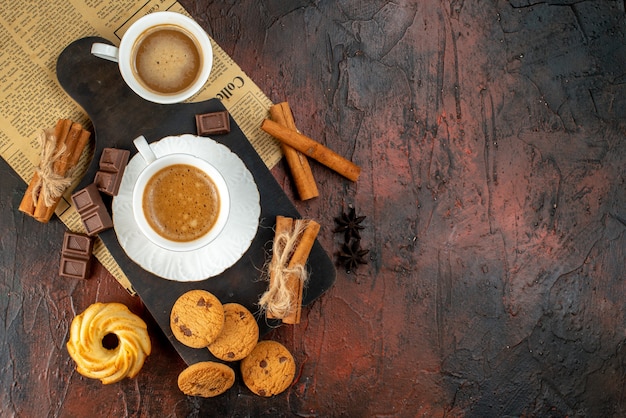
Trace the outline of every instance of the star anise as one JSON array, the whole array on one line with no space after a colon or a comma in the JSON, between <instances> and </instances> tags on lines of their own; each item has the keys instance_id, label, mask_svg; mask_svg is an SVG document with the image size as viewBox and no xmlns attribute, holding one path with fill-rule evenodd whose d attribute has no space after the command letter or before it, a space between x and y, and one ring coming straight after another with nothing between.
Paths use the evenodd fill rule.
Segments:
<instances>
[{"instance_id":1,"label":"star anise","mask_svg":"<svg viewBox=\"0 0 626 418\"><path fill-rule=\"evenodd\" d=\"M341 249L338 254L339 261L344 264L346 271L349 272L356 270L359 264L367 264L367 260L365 259L365 255L369 253L369 250L361 248L361 244L359 239L353 239L343 244Z\"/></svg>"},{"instance_id":2,"label":"star anise","mask_svg":"<svg viewBox=\"0 0 626 418\"><path fill-rule=\"evenodd\" d=\"M359 231L365 228L361 224L366 217L367 216L357 216L356 212L354 207L351 207L348 213L342 213L340 217L335 218L335 221L338 225L334 232L342 232L345 234L345 238L346 244L352 238L359 240L361 239L360 233Z\"/></svg>"}]
</instances>

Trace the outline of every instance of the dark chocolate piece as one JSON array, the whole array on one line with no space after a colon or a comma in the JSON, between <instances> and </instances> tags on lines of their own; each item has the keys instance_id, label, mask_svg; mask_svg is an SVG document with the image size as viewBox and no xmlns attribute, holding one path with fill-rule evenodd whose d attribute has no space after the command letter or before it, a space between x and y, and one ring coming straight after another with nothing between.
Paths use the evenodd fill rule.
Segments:
<instances>
[{"instance_id":1,"label":"dark chocolate piece","mask_svg":"<svg viewBox=\"0 0 626 418\"><path fill-rule=\"evenodd\" d=\"M198 135L203 136L225 134L230 133L230 119L227 111L219 111L217 112L213 112L202 114L198 114L195 116Z\"/></svg>"},{"instance_id":2,"label":"dark chocolate piece","mask_svg":"<svg viewBox=\"0 0 626 418\"><path fill-rule=\"evenodd\" d=\"M93 183L83 189L76 192L71 196L74 205L80 216L89 236L93 236L102 231L112 227L113 223L95 183Z\"/></svg>"},{"instance_id":3,"label":"dark chocolate piece","mask_svg":"<svg viewBox=\"0 0 626 418\"><path fill-rule=\"evenodd\" d=\"M91 237L83 234L69 232L65 232L61 255L59 274L64 277L86 279L90 275L93 245L93 241Z\"/></svg>"},{"instance_id":4,"label":"dark chocolate piece","mask_svg":"<svg viewBox=\"0 0 626 418\"><path fill-rule=\"evenodd\" d=\"M104 148L99 163L99 171L96 173L94 181L99 191L100 191L111 196L116 196L119 190L124 171L129 159L130 151L113 148Z\"/></svg>"},{"instance_id":5,"label":"dark chocolate piece","mask_svg":"<svg viewBox=\"0 0 626 418\"><path fill-rule=\"evenodd\" d=\"M118 176L114 173L103 171L97 171L94 178L94 182L99 191L108 195L115 196L119 190L119 183L116 191L115 183Z\"/></svg>"}]
</instances>

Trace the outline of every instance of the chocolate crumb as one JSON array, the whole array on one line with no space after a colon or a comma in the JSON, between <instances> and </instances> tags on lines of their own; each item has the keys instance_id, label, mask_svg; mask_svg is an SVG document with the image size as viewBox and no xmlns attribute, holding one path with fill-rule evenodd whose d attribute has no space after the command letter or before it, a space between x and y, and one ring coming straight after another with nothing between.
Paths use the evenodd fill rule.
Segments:
<instances>
[{"instance_id":1,"label":"chocolate crumb","mask_svg":"<svg viewBox=\"0 0 626 418\"><path fill-rule=\"evenodd\" d=\"M187 327L184 325L180 325L179 329L180 329L182 333L186 336L192 336L193 334L192 330Z\"/></svg>"},{"instance_id":2,"label":"chocolate crumb","mask_svg":"<svg viewBox=\"0 0 626 418\"><path fill-rule=\"evenodd\" d=\"M261 360L261 362L259 364L261 368L263 368L267 367L267 363L266 360Z\"/></svg>"}]
</instances>

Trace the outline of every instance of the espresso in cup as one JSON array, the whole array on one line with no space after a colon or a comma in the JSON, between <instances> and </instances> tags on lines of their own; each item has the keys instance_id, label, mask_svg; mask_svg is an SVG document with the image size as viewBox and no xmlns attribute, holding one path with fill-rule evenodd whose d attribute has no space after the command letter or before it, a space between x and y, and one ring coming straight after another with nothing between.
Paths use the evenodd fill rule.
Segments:
<instances>
[{"instance_id":1,"label":"espresso in cup","mask_svg":"<svg viewBox=\"0 0 626 418\"><path fill-rule=\"evenodd\" d=\"M99 42L92 44L91 53L97 57L117 62L123 79L132 90L144 99L157 103L166 104L183 102L199 92L208 80L213 62L213 51L208 35L199 24L187 16L175 12L164 11L151 13L140 18L131 25L123 35L119 47Z\"/></svg>"},{"instance_id":2,"label":"espresso in cup","mask_svg":"<svg viewBox=\"0 0 626 418\"><path fill-rule=\"evenodd\" d=\"M161 25L149 29L140 35L133 48L134 65L133 69L139 82L147 89L159 94L168 95L177 94L187 89L196 82L201 73L202 65L202 57L199 47L195 38L181 27L173 25Z\"/></svg>"},{"instance_id":3,"label":"espresso in cup","mask_svg":"<svg viewBox=\"0 0 626 418\"><path fill-rule=\"evenodd\" d=\"M193 241L207 234L214 226L218 218L220 210L220 196L216 185L207 173L194 166L183 164L174 164L161 169L148 180L143 193L142 208L148 223L153 230L165 239L178 242Z\"/></svg>"},{"instance_id":4,"label":"espresso in cup","mask_svg":"<svg viewBox=\"0 0 626 418\"><path fill-rule=\"evenodd\" d=\"M136 179L133 189L132 203L134 218L141 232L153 243L167 250L176 251L192 251L202 248L216 239L222 232L228 221L230 210L230 195L226 181L217 168L203 159L190 154L176 153L156 156L144 137L140 136L133 141L146 165Z\"/></svg>"}]
</instances>

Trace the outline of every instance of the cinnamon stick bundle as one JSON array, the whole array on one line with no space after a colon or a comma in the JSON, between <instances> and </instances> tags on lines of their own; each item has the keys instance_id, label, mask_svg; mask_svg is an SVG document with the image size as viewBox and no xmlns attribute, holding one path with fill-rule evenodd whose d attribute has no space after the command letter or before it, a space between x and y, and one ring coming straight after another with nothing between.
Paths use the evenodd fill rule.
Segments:
<instances>
[{"instance_id":1,"label":"cinnamon stick bundle","mask_svg":"<svg viewBox=\"0 0 626 418\"><path fill-rule=\"evenodd\" d=\"M318 189L308 160L306 156L292 147L282 142L281 147L293 178L296 189L301 200L307 200L319 196ZM271 118L280 125L297 132L297 130L292 112L288 102L282 102L271 106L269 110Z\"/></svg>"},{"instance_id":2,"label":"cinnamon stick bundle","mask_svg":"<svg viewBox=\"0 0 626 418\"><path fill-rule=\"evenodd\" d=\"M285 127L269 119L265 119L260 128L280 141L288 145L301 152L309 157L314 159L352 181L357 181L361 171L360 167L321 144L310 138L298 132Z\"/></svg>"},{"instance_id":3,"label":"cinnamon stick bundle","mask_svg":"<svg viewBox=\"0 0 626 418\"><path fill-rule=\"evenodd\" d=\"M43 131L42 136L42 150L41 161L32 178L18 209L42 223L47 223L51 218L63 194L71 184L73 171L89 141L91 133L79 124L67 119L60 119L53 130Z\"/></svg>"},{"instance_id":4,"label":"cinnamon stick bundle","mask_svg":"<svg viewBox=\"0 0 626 418\"><path fill-rule=\"evenodd\" d=\"M19 207L19 210L31 216L34 216L42 181L39 173L46 161L40 161L40 167L35 172L30 182ZM42 160L45 160L44 155L46 152L46 145L52 147L54 155L58 155L63 146L65 138L68 134L71 127L72 121L65 119L61 119L57 123L53 132L53 137L42 140ZM45 131L41 134L47 136L51 134Z\"/></svg>"},{"instance_id":5,"label":"cinnamon stick bundle","mask_svg":"<svg viewBox=\"0 0 626 418\"><path fill-rule=\"evenodd\" d=\"M281 319L283 323L294 324L300 323L303 291L307 277L305 266L320 228L320 224L312 220L296 220L278 215L276 221L276 227L272 259L269 266L270 282L269 288L261 298L259 304L265 309L267 318Z\"/></svg>"}]
</instances>

